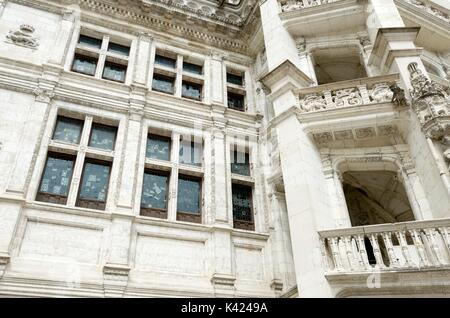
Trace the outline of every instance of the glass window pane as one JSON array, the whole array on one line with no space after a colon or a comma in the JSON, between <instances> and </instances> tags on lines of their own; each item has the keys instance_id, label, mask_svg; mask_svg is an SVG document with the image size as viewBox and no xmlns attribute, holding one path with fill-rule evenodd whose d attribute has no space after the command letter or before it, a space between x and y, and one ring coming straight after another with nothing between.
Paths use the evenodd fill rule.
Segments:
<instances>
[{"instance_id":1,"label":"glass window pane","mask_svg":"<svg viewBox=\"0 0 450 318\"><path fill-rule=\"evenodd\" d=\"M141 206L145 208L150 208L161 209L166 210L167 206L167 200L166 196L167 192L167 187L168 175L161 175L153 173L147 173L147 171L144 175L144 179L142 195Z\"/></svg>"},{"instance_id":2,"label":"glass window pane","mask_svg":"<svg viewBox=\"0 0 450 318\"><path fill-rule=\"evenodd\" d=\"M83 121L74 119L58 116L57 121L53 137L52 139L66 142L78 144L80 140L83 125Z\"/></svg>"},{"instance_id":3,"label":"glass window pane","mask_svg":"<svg viewBox=\"0 0 450 318\"><path fill-rule=\"evenodd\" d=\"M252 222L252 208L251 199L252 189L251 187L233 184L232 189L233 218L236 220L247 221Z\"/></svg>"},{"instance_id":4,"label":"glass window pane","mask_svg":"<svg viewBox=\"0 0 450 318\"><path fill-rule=\"evenodd\" d=\"M155 64L158 65L167 67L171 68L175 68L176 64L176 60L171 58L166 57L161 55L155 55Z\"/></svg>"},{"instance_id":5,"label":"glass window pane","mask_svg":"<svg viewBox=\"0 0 450 318\"><path fill-rule=\"evenodd\" d=\"M163 160L170 160L170 138L152 135L149 135L147 141L146 157L151 158Z\"/></svg>"},{"instance_id":6,"label":"glass window pane","mask_svg":"<svg viewBox=\"0 0 450 318\"><path fill-rule=\"evenodd\" d=\"M200 181L188 179L186 178L180 177L178 181L177 209L177 211L191 213L196 214L200 214L200 190L201 185Z\"/></svg>"},{"instance_id":7,"label":"glass window pane","mask_svg":"<svg viewBox=\"0 0 450 318\"><path fill-rule=\"evenodd\" d=\"M231 161L231 172L237 174L248 176L250 176L250 172L249 155L248 153L238 152L239 151L234 151L232 152Z\"/></svg>"},{"instance_id":8,"label":"glass window pane","mask_svg":"<svg viewBox=\"0 0 450 318\"><path fill-rule=\"evenodd\" d=\"M110 168L110 166L108 165L86 162L84 168L79 197L81 199L92 200L104 202L106 201L108 187Z\"/></svg>"},{"instance_id":9,"label":"glass window pane","mask_svg":"<svg viewBox=\"0 0 450 318\"><path fill-rule=\"evenodd\" d=\"M112 53L120 54L126 56L128 56L129 55L130 47L114 43L110 42L109 41L108 47L108 51Z\"/></svg>"},{"instance_id":10,"label":"glass window pane","mask_svg":"<svg viewBox=\"0 0 450 318\"><path fill-rule=\"evenodd\" d=\"M114 80L112 81L125 82L126 68L128 68L124 65L114 63L107 61L106 60L105 64L102 77L105 79Z\"/></svg>"},{"instance_id":11,"label":"glass window pane","mask_svg":"<svg viewBox=\"0 0 450 318\"><path fill-rule=\"evenodd\" d=\"M98 49L100 49L102 44L102 40L100 39L98 39L84 35L80 35L78 43L84 45L92 47Z\"/></svg>"},{"instance_id":12,"label":"glass window pane","mask_svg":"<svg viewBox=\"0 0 450 318\"><path fill-rule=\"evenodd\" d=\"M74 164L74 160L54 157L49 156L47 160L44 172L39 190L39 192L44 193L48 193L63 196L68 196L69 185L72 175Z\"/></svg>"},{"instance_id":13,"label":"glass window pane","mask_svg":"<svg viewBox=\"0 0 450 318\"><path fill-rule=\"evenodd\" d=\"M172 78L167 77L159 75L155 75L153 79L152 85L152 89L158 91L164 92L166 93L173 94L174 90L174 79Z\"/></svg>"},{"instance_id":14,"label":"glass window pane","mask_svg":"<svg viewBox=\"0 0 450 318\"><path fill-rule=\"evenodd\" d=\"M72 67L72 71L85 74L94 76L95 74L97 63L97 59L85 56L79 54L75 54L73 65Z\"/></svg>"},{"instance_id":15,"label":"glass window pane","mask_svg":"<svg viewBox=\"0 0 450 318\"><path fill-rule=\"evenodd\" d=\"M92 126L91 136L90 137L89 146L102 149L109 150L114 150L115 141L116 137L116 127L113 127L94 123Z\"/></svg>"},{"instance_id":16,"label":"glass window pane","mask_svg":"<svg viewBox=\"0 0 450 318\"><path fill-rule=\"evenodd\" d=\"M202 73L202 66L186 62L183 62L183 71L195 74L201 75Z\"/></svg>"},{"instance_id":17,"label":"glass window pane","mask_svg":"<svg viewBox=\"0 0 450 318\"><path fill-rule=\"evenodd\" d=\"M182 96L185 97L193 99L200 100L201 98L201 85L183 82L182 87Z\"/></svg>"},{"instance_id":18,"label":"glass window pane","mask_svg":"<svg viewBox=\"0 0 450 318\"><path fill-rule=\"evenodd\" d=\"M227 73L227 82L233 84L241 86L243 85L243 77L241 76L229 73Z\"/></svg>"},{"instance_id":19,"label":"glass window pane","mask_svg":"<svg viewBox=\"0 0 450 318\"><path fill-rule=\"evenodd\" d=\"M234 109L242 111L244 111L245 107L244 106L244 97L243 95L235 94L230 92L229 91L227 95L228 103L228 107Z\"/></svg>"},{"instance_id":20,"label":"glass window pane","mask_svg":"<svg viewBox=\"0 0 450 318\"><path fill-rule=\"evenodd\" d=\"M189 140L181 140L180 145L179 157L180 163L198 166L202 166L202 144Z\"/></svg>"}]
</instances>

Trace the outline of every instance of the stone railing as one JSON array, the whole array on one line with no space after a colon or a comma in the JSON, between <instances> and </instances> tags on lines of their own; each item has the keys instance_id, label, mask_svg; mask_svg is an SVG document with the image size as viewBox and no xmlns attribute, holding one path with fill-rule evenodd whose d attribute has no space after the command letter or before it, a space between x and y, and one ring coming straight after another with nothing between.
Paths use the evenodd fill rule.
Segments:
<instances>
[{"instance_id":1,"label":"stone railing","mask_svg":"<svg viewBox=\"0 0 450 318\"><path fill-rule=\"evenodd\" d=\"M450 10L447 10L441 9L435 4L432 1L428 0L401 0L403 1L411 4L426 11L426 12L430 13L439 18L447 22L450 22Z\"/></svg>"},{"instance_id":2,"label":"stone railing","mask_svg":"<svg viewBox=\"0 0 450 318\"><path fill-rule=\"evenodd\" d=\"M319 232L322 250L322 255L326 265L328 273L351 272L364 272L402 270L417 270L431 268L437 268L450 265L450 219L439 219L441 220L418 221L376 225L357 227Z\"/></svg>"},{"instance_id":3,"label":"stone railing","mask_svg":"<svg viewBox=\"0 0 450 318\"><path fill-rule=\"evenodd\" d=\"M281 0L280 3L282 12L286 12L300 9L312 7L339 1L341 0Z\"/></svg>"},{"instance_id":4,"label":"stone railing","mask_svg":"<svg viewBox=\"0 0 450 318\"><path fill-rule=\"evenodd\" d=\"M364 105L380 103L391 102L393 97L393 93L390 87L398 82L398 74L383 76L333 83L302 89L298 91L299 101L299 105L301 112L310 112L326 110L347 107Z\"/></svg>"}]
</instances>

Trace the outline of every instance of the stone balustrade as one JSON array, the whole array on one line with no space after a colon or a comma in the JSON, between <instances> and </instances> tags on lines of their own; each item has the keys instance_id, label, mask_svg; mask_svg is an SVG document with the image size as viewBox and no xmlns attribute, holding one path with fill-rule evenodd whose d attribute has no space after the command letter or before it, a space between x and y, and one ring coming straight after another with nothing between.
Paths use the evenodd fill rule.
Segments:
<instances>
[{"instance_id":1,"label":"stone balustrade","mask_svg":"<svg viewBox=\"0 0 450 318\"><path fill-rule=\"evenodd\" d=\"M328 273L351 272L395 271L404 270L420 270L450 266L450 219L438 219L440 220L419 221L374 225L324 231L319 232L321 242L322 254Z\"/></svg>"},{"instance_id":2,"label":"stone balustrade","mask_svg":"<svg viewBox=\"0 0 450 318\"><path fill-rule=\"evenodd\" d=\"M430 13L439 18L447 22L450 22L450 10L446 10L443 8L439 8L436 4L429 0L401 0L403 1L411 4L426 11L426 12Z\"/></svg>"},{"instance_id":3,"label":"stone balustrade","mask_svg":"<svg viewBox=\"0 0 450 318\"><path fill-rule=\"evenodd\" d=\"M339 108L364 105L389 102L392 102L393 93L390 87L398 82L398 75L394 74L395 75L380 76L340 82L321 85L304 89L298 90L299 102L299 107L302 112L310 112L327 110Z\"/></svg>"}]
</instances>

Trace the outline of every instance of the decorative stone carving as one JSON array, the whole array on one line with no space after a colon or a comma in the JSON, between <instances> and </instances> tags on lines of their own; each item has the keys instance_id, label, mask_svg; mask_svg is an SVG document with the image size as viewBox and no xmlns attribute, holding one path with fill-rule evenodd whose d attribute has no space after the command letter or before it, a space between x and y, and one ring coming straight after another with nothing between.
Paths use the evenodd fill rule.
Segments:
<instances>
[{"instance_id":1,"label":"decorative stone carving","mask_svg":"<svg viewBox=\"0 0 450 318\"><path fill-rule=\"evenodd\" d=\"M336 139L337 140L349 140L353 139L353 135L352 130L346 130L342 131L336 131L335 130L334 135Z\"/></svg>"},{"instance_id":2,"label":"decorative stone carving","mask_svg":"<svg viewBox=\"0 0 450 318\"><path fill-rule=\"evenodd\" d=\"M301 110L305 111L306 112L314 111L326 109L326 102L323 96L319 95L321 94L312 93L305 96L305 98L301 100L300 106Z\"/></svg>"},{"instance_id":3,"label":"decorative stone carving","mask_svg":"<svg viewBox=\"0 0 450 318\"><path fill-rule=\"evenodd\" d=\"M390 88L388 83L376 83L370 92L370 98L375 102L379 103L384 102L388 102L392 101L393 96L393 92Z\"/></svg>"},{"instance_id":4,"label":"decorative stone carving","mask_svg":"<svg viewBox=\"0 0 450 318\"><path fill-rule=\"evenodd\" d=\"M394 135L399 132L398 131L396 126L388 125L383 125L378 127L378 131L380 136L385 136Z\"/></svg>"},{"instance_id":5,"label":"decorative stone carving","mask_svg":"<svg viewBox=\"0 0 450 318\"><path fill-rule=\"evenodd\" d=\"M444 153L447 154L450 146L450 99L442 86L428 79L418 67L417 63L412 63L408 65L412 88L411 92L412 102L412 106L418 117L425 135L430 138L441 143L444 147ZM449 159L445 154L445 157L448 161Z\"/></svg>"},{"instance_id":6,"label":"decorative stone carving","mask_svg":"<svg viewBox=\"0 0 450 318\"><path fill-rule=\"evenodd\" d=\"M361 96L359 92L356 88L348 88L339 90L333 92L334 96L333 99L336 106L337 107L357 106L363 104L363 101Z\"/></svg>"},{"instance_id":7,"label":"decorative stone carving","mask_svg":"<svg viewBox=\"0 0 450 318\"><path fill-rule=\"evenodd\" d=\"M393 92L391 102L392 102L397 106L401 107L402 106L407 106L408 104L407 99L406 99L404 90L397 85L397 83L394 83L388 88Z\"/></svg>"},{"instance_id":8,"label":"decorative stone carving","mask_svg":"<svg viewBox=\"0 0 450 318\"><path fill-rule=\"evenodd\" d=\"M331 133L329 132L324 132L322 133L318 133L314 134L314 139L320 144L324 143L331 142L333 141L333 137Z\"/></svg>"},{"instance_id":9,"label":"decorative stone carving","mask_svg":"<svg viewBox=\"0 0 450 318\"><path fill-rule=\"evenodd\" d=\"M53 98L55 94L54 95L53 91L45 89L38 87L33 92L35 96L36 94L36 101L42 102L45 103L49 103L52 98Z\"/></svg>"},{"instance_id":10,"label":"decorative stone carving","mask_svg":"<svg viewBox=\"0 0 450 318\"><path fill-rule=\"evenodd\" d=\"M306 42L304 38L301 38L297 41L296 45L298 54L300 55L305 54L306 50Z\"/></svg>"},{"instance_id":11,"label":"decorative stone carving","mask_svg":"<svg viewBox=\"0 0 450 318\"><path fill-rule=\"evenodd\" d=\"M15 31L10 31L6 38L14 44L17 45L29 48L36 49L39 45L39 43L38 38L33 35L33 34L35 30L33 26L26 24L21 24L19 30Z\"/></svg>"},{"instance_id":12,"label":"decorative stone carving","mask_svg":"<svg viewBox=\"0 0 450 318\"><path fill-rule=\"evenodd\" d=\"M368 138L373 137L376 135L373 127L366 127L368 128L364 128L356 129L355 131L356 137L361 139L364 138Z\"/></svg>"}]
</instances>

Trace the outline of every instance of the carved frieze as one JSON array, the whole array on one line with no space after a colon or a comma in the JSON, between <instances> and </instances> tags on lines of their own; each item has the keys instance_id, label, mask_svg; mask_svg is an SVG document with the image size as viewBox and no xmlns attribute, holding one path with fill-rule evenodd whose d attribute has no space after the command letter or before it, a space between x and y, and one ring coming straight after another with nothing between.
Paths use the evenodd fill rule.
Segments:
<instances>
[{"instance_id":1,"label":"carved frieze","mask_svg":"<svg viewBox=\"0 0 450 318\"><path fill-rule=\"evenodd\" d=\"M13 30L9 31L8 35L6 35L7 41L16 45L25 47L35 49L39 46L39 42L38 38L34 35L35 28L33 26L26 24L21 24L18 30L14 31Z\"/></svg>"}]
</instances>

